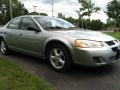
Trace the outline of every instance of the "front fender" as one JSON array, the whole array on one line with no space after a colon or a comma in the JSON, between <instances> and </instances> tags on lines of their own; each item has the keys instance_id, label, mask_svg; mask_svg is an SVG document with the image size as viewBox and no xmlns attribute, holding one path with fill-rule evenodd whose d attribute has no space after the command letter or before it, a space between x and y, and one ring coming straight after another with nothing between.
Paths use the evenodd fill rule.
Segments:
<instances>
[{"instance_id":1,"label":"front fender","mask_svg":"<svg viewBox=\"0 0 120 90\"><path fill-rule=\"evenodd\" d=\"M6 43L6 39L5 36L3 32L1 33L0 31L0 38L4 39Z\"/></svg>"},{"instance_id":2,"label":"front fender","mask_svg":"<svg viewBox=\"0 0 120 90\"><path fill-rule=\"evenodd\" d=\"M52 37L47 39L46 39L43 45L43 50L44 56L45 58L45 51L47 44L54 41L63 43L68 49L71 55L71 58L74 52L73 51L73 47L71 43L66 39L61 37Z\"/></svg>"}]
</instances>

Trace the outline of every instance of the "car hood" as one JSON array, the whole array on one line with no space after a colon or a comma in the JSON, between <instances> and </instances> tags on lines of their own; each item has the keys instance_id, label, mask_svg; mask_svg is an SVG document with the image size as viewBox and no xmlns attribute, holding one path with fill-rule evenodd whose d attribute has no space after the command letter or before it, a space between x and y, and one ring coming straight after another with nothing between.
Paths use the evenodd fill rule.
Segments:
<instances>
[{"instance_id":1,"label":"car hood","mask_svg":"<svg viewBox=\"0 0 120 90\"><path fill-rule=\"evenodd\" d=\"M116 39L108 35L104 34L100 32L90 31L82 31L78 30L80 31L74 30L72 31L55 31L65 35L73 37L77 39L85 39L99 41L109 41L114 40Z\"/></svg>"}]
</instances>

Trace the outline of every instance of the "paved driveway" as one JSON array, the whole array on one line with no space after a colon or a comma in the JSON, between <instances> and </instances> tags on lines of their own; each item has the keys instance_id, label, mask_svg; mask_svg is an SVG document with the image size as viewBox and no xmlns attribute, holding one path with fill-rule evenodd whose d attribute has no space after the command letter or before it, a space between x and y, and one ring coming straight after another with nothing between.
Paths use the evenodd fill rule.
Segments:
<instances>
[{"instance_id":1,"label":"paved driveway","mask_svg":"<svg viewBox=\"0 0 120 90\"><path fill-rule=\"evenodd\" d=\"M79 66L74 66L74 67L70 72L64 73L59 73L55 72L49 68L45 61L41 60L37 58L31 57L26 55L16 54L15 53L9 56L4 56L0 55L0 57L2 57L6 58L11 62L15 63L16 64L20 67L24 69L32 74L43 78L53 85L56 89L57 90L120 90L120 61L112 65L105 67L93 69L94 68L87 68Z\"/></svg>"}]
</instances>

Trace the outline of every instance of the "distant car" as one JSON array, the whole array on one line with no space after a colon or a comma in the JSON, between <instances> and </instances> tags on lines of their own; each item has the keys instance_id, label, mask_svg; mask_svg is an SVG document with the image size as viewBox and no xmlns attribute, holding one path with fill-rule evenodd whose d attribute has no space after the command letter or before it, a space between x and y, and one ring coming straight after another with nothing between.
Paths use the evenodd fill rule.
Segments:
<instances>
[{"instance_id":1,"label":"distant car","mask_svg":"<svg viewBox=\"0 0 120 90\"><path fill-rule=\"evenodd\" d=\"M115 32L120 32L120 29L118 28L113 31Z\"/></svg>"},{"instance_id":2,"label":"distant car","mask_svg":"<svg viewBox=\"0 0 120 90\"><path fill-rule=\"evenodd\" d=\"M120 58L120 44L118 40L112 37L99 32L87 31L80 29L76 27L72 24L64 20L57 18L50 17L44 16L35 16L29 15L27 16L21 16L14 19L7 23L0 31L0 42L1 40L0 47L1 53L4 55L8 54L11 51L19 52L30 55L40 57L47 60L51 66L55 71L63 72L64 71L69 70L73 63L74 64L78 64L82 65L95 67L97 66L101 66L105 65L110 64L116 61Z\"/></svg>"}]
</instances>

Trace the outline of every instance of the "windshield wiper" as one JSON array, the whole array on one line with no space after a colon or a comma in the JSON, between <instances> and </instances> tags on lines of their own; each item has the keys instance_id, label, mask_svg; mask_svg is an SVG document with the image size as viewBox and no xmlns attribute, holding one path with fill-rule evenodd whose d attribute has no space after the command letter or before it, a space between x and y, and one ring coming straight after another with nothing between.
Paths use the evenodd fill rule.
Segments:
<instances>
[{"instance_id":1,"label":"windshield wiper","mask_svg":"<svg viewBox=\"0 0 120 90\"><path fill-rule=\"evenodd\" d=\"M65 28L57 26L55 27L46 27L46 29L65 29Z\"/></svg>"},{"instance_id":2,"label":"windshield wiper","mask_svg":"<svg viewBox=\"0 0 120 90\"><path fill-rule=\"evenodd\" d=\"M71 30L78 29L78 27L68 27L70 28L66 28L64 29Z\"/></svg>"}]
</instances>

